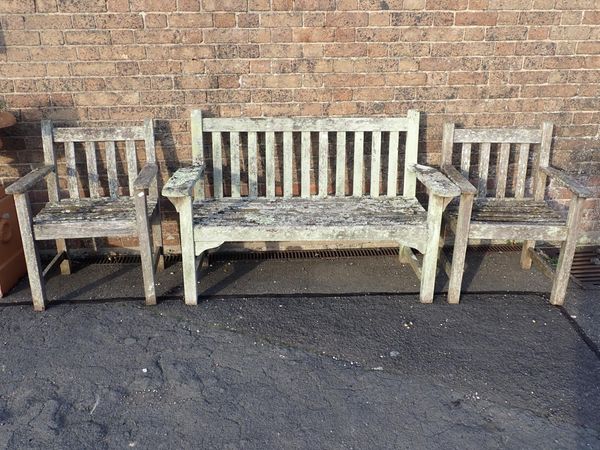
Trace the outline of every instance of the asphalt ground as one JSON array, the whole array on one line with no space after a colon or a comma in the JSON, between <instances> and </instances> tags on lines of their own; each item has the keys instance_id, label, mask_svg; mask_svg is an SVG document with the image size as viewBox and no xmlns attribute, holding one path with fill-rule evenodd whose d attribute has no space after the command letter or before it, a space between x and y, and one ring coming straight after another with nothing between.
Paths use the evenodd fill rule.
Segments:
<instances>
[{"instance_id":1,"label":"asphalt ground","mask_svg":"<svg viewBox=\"0 0 600 450\"><path fill-rule=\"evenodd\" d=\"M52 275L48 283L50 303L46 313L33 312L26 279L0 304L3 325L0 330L0 448L250 448L255 449L426 448L600 448L600 412L599 291L583 291L573 285L563 309L548 304L549 281L537 270L523 271L518 268L518 253L471 253L461 305L447 305L443 293L445 277L441 274L434 304L419 304L417 277L394 257L217 262L201 271L200 302L197 308L183 305L180 266L176 263L159 274L159 306L144 307L139 265L79 265L71 276Z\"/></svg>"}]
</instances>

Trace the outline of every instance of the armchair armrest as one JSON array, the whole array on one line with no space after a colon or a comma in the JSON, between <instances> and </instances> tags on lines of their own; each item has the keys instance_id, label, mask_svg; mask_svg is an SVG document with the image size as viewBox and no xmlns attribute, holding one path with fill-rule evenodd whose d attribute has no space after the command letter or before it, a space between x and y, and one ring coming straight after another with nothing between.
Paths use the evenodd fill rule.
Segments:
<instances>
[{"instance_id":1,"label":"armchair armrest","mask_svg":"<svg viewBox=\"0 0 600 450\"><path fill-rule=\"evenodd\" d=\"M166 197L184 197L191 196L195 185L203 176L205 171L205 164L200 164L184 168L178 169L162 188L162 195Z\"/></svg>"},{"instance_id":2,"label":"armchair armrest","mask_svg":"<svg viewBox=\"0 0 600 450\"><path fill-rule=\"evenodd\" d=\"M445 165L441 167L441 171L455 184L460 188L462 194L477 194L477 190L462 173L457 170L454 166L449 165Z\"/></svg>"},{"instance_id":3,"label":"armchair armrest","mask_svg":"<svg viewBox=\"0 0 600 450\"><path fill-rule=\"evenodd\" d=\"M5 191L8 194L22 194L28 191L36 184L44 178L50 173L54 171L54 165L46 165L35 169L19 179L14 183L7 187Z\"/></svg>"},{"instance_id":4,"label":"armchair armrest","mask_svg":"<svg viewBox=\"0 0 600 450\"><path fill-rule=\"evenodd\" d=\"M156 164L146 164L139 173L133 184L133 186L136 191L148 189L153 181L157 177L158 168Z\"/></svg>"},{"instance_id":5,"label":"armchair armrest","mask_svg":"<svg viewBox=\"0 0 600 450\"><path fill-rule=\"evenodd\" d=\"M581 184L575 179L562 170L549 166L540 166L540 170L552 178L560 182L564 185L574 194L579 197L584 198L588 198L593 197L593 193L585 186Z\"/></svg>"},{"instance_id":6,"label":"armchair armrest","mask_svg":"<svg viewBox=\"0 0 600 450\"><path fill-rule=\"evenodd\" d=\"M453 183L440 172L437 169L427 166L416 164L408 168L415 173L417 177L426 187L430 192L441 197L451 198L460 195L461 191L458 186Z\"/></svg>"}]
</instances>

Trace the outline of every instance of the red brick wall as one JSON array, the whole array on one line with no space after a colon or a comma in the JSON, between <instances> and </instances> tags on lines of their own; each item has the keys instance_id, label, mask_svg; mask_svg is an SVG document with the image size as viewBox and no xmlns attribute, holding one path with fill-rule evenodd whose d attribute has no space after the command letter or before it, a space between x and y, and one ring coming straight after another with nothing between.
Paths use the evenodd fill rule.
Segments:
<instances>
[{"instance_id":1,"label":"red brick wall","mask_svg":"<svg viewBox=\"0 0 600 450\"><path fill-rule=\"evenodd\" d=\"M7 184L41 160L39 120L46 117L67 125L82 123L133 123L150 116L157 120L158 153L164 182L170 170L190 161L189 109L199 107L219 116L251 116L404 115L409 107L423 111L422 138L428 163L438 162L442 123L451 120L465 126L536 126L546 119L556 123L552 160L555 165L582 176L586 183L597 188L600 183L600 4L595 0L125 0L1 0L0 5L0 97L18 118L18 126L0 131L5 147L0 152L0 181ZM588 231L600 229L600 202L596 199L588 201L584 219ZM174 230L170 214L166 226L168 231ZM41 202L45 194L37 192L34 199ZM566 194L559 189L553 190L558 197Z\"/></svg>"}]
</instances>

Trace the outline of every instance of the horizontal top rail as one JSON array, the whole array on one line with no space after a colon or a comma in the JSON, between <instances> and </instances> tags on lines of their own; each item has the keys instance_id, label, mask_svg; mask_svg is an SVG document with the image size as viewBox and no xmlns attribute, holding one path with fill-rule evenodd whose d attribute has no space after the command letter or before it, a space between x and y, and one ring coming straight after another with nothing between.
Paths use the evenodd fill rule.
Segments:
<instances>
[{"instance_id":1,"label":"horizontal top rail","mask_svg":"<svg viewBox=\"0 0 600 450\"><path fill-rule=\"evenodd\" d=\"M540 129L457 129L454 130L454 142L461 143L541 143L542 139L542 133Z\"/></svg>"},{"instance_id":2,"label":"horizontal top rail","mask_svg":"<svg viewBox=\"0 0 600 450\"><path fill-rule=\"evenodd\" d=\"M78 127L74 128L54 128L52 132L54 142L92 142L113 141L144 140L146 136L144 127L119 127L109 128Z\"/></svg>"},{"instance_id":3,"label":"horizontal top rail","mask_svg":"<svg viewBox=\"0 0 600 450\"><path fill-rule=\"evenodd\" d=\"M410 121L406 118L204 118L202 122L203 132L282 132L286 131L299 132L305 131L318 132L359 131L407 131Z\"/></svg>"}]
</instances>

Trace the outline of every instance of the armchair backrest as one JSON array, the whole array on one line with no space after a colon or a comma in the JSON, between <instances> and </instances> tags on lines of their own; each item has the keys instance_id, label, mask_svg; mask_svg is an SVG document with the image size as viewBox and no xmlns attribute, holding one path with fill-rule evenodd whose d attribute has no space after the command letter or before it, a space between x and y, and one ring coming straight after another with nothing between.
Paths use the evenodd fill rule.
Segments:
<instances>
[{"instance_id":1,"label":"armchair backrest","mask_svg":"<svg viewBox=\"0 0 600 450\"><path fill-rule=\"evenodd\" d=\"M460 171L477 189L479 197L494 197L498 198L513 197L519 199L530 197L540 200L544 198L546 175L539 167L548 165L553 128L552 122L544 122L540 129L509 128L503 129L467 128L455 128L454 123L445 123L444 128L441 165L455 165Z\"/></svg>"},{"instance_id":2,"label":"armchair backrest","mask_svg":"<svg viewBox=\"0 0 600 450\"><path fill-rule=\"evenodd\" d=\"M379 117L361 118L203 118L201 110L193 110L191 115L193 164L209 162L207 172L212 182L209 189L200 186L195 192L196 199L206 194L215 197L282 197L339 196L397 196L399 190L404 197L415 197L416 175L407 168L417 162L419 123L419 111L410 110L406 117L384 118Z\"/></svg>"},{"instance_id":3,"label":"armchair backrest","mask_svg":"<svg viewBox=\"0 0 600 450\"><path fill-rule=\"evenodd\" d=\"M133 195L133 184L139 172L138 162L155 164L156 160L153 123L151 119L146 119L143 126L101 128L63 127L65 128L53 127L52 121L46 120L42 122L42 136L45 164L55 166L54 175L47 177L48 191L50 201L60 201L60 190L59 180L64 172L66 183L70 199L88 196L92 198L128 196ZM149 190L149 196L158 198L158 189L155 179ZM61 173L58 161L62 160L61 153L67 169ZM98 158L99 154L104 157Z\"/></svg>"}]
</instances>

